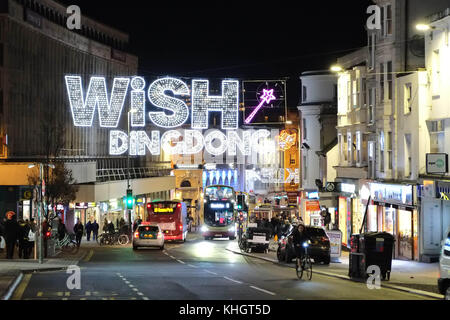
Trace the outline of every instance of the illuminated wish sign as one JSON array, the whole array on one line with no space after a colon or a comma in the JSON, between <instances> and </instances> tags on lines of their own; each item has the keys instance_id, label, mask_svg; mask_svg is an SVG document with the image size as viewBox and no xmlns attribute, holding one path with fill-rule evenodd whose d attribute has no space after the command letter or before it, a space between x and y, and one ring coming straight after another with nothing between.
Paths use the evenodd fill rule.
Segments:
<instances>
[{"instance_id":1,"label":"illuminated wish sign","mask_svg":"<svg viewBox=\"0 0 450 320\"><path fill-rule=\"evenodd\" d=\"M234 80L222 80L222 96L209 96L209 80L192 80L191 91L185 82L179 79L168 77L158 79L151 83L145 93L146 82L144 78L136 76L131 78L123 77L114 78L111 91L108 93L105 77L92 76L85 94L81 76L73 75L66 75L65 81L73 122L76 127L91 127L94 122L95 113L97 112L100 127L114 129L118 127L128 92L130 91L130 122L132 128L141 128L141 130L131 130L129 135L121 130L111 130L109 136L109 155L122 155L128 151L129 155L145 155L147 150L153 155L159 155L161 148L169 154L195 154L200 152L204 149L211 154L217 156L226 152L231 156L236 155L237 147L242 154L248 156L253 151L260 154L275 152L274 148L266 148L264 143L272 134L267 130L238 130L239 118L239 82ZM219 130L209 130L203 135L202 129L208 129L209 117L209 112L221 112L221 127L226 133ZM162 134L157 130L150 131L150 135L142 129L146 126L147 117L151 123L160 128L171 129ZM261 103L268 103L275 98L272 90L264 90ZM151 104L162 110L145 113L146 95ZM190 114L192 121L191 126L192 130L173 130L187 123ZM180 97L191 97L191 111Z\"/></svg>"}]
</instances>

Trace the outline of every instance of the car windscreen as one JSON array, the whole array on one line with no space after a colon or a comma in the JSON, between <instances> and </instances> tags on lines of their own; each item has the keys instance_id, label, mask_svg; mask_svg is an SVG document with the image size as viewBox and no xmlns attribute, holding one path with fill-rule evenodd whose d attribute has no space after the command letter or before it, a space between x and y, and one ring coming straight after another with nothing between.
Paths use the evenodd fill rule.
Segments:
<instances>
[{"instance_id":1,"label":"car windscreen","mask_svg":"<svg viewBox=\"0 0 450 320\"><path fill-rule=\"evenodd\" d=\"M306 232L311 236L319 237L326 236L326 234L324 230L320 228L306 228Z\"/></svg>"},{"instance_id":2,"label":"car windscreen","mask_svg":"<svg viewBox=\"0 0 450 320\"><path fill-rule=\"evenodd\" d=\"M159 230L160 229L156 226L139 226L138 231L141 232L158 232Z\"/></svg>"}]
</instances>

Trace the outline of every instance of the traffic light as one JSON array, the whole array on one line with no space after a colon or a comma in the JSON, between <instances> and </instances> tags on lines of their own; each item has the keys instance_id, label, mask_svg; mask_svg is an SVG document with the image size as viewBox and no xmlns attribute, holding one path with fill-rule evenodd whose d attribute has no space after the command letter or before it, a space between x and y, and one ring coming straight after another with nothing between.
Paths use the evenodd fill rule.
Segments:
<instances>
[{"instance_id":1,"label":"traffic light","mask_svg":"<svg viewBox=\"0 0 450 320\"><path fill-rule=\"evenodd\" d=\"M127 209L133 209L133 204L134 200L133 198L132 191L131 189L127 189L126 203Z\"/></svg>"}]
</instances>

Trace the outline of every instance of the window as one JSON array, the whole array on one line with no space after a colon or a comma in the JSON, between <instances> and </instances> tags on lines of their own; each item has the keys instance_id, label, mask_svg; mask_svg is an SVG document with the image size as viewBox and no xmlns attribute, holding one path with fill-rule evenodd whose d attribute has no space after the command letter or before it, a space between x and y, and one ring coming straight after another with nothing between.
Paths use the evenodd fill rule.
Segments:
<instances>
[{"instance_id":1,"label":"window","mask_svg":"<svg viewBox=\"0 0 450 320\"><path fill-rule=\"evenodd\" d=\"M368 115L368 122L371 124L375 122L375 116L376 98L376 88L370 88L368 91L369 96Z\"/></svg>"},{"instance_id":2,"label":"window","mask_svg":"<svg viewBox=\"0 0 450 320\"><path fill-rule=\"evenodd\" d=\"M352 98L352 90L351 81L348 81L347 84L347 110L349 111L351 110Z\"/></svg>"},{"instance_id":3,"label":"window","mask_svg":"<svg viewBox=\"0 0 450 320\"><path fill-rule=\"evenodd\" d=\"M344 158L343 153L344 148L343 150L343 147L342 134L339 133L338 136L338 140L339 156L339 163L341 166Z\"/></svg>"},{"instance_id":4,"label":"window","mask_svg":"<svg viewBox=\"0 0 450 320\"><path fill-rule=\"evenodd\" d=\"M384 36L392 35L392 29L393 25L392 18L392 6L390 5L388 5L384 7L385 14L384 15L385 18L384 23Z\"/></svg>"},{"instance_id":5,"label":"window","mask_svg":"<svg viewBox=\"0 0 450 320\"><path fill-rule=\"evenodd\" d=\"M387 143L386 148L387 146L388 164L388 169L391 170L392 170L393 166L393 155L392 148L393 150L392 144L393 146L393 141L392 132L388 132L387 135Z\"/></svg>"},{"instance_id":6,"label":"window","mask_svg":"<svg viewBox=\"0 0 450 320\"><path fill-rule=\"evenodd\" d=\"M307 158L306 154L303 154L303 180L306 181L307 179Z\"/></svg>"},{"instance_id":7,"label":"window","mask_svg":"<svg viewBox=\"0 0 450 320\"><path fill-rule=\"evenodd\" d=\"M303 140L306 140L307 138L307 134L306 119L304 118L302 119L303 127Z\"/></svg>"},{"instance_id":8,"label":"window","mask_svg":"<svg viewBox=\"0 0 450 320\"><path fill-rule=\"evenodd\" d=\"M302 102L305 102L307 99L307 90L306 86L302 86Z\"/></svg>"},{"instance_id":9,"label":"window","mask_svg":"<svg viewBox=\"0 0 450 320\"><path fill-rule=\"evenodd\" d=\"M429 125L430 125L430 152L433 153L441 153L445 152L445 143L444 120L441 120L437 121L431 121Z\"/></svg>"},{"instance_id":10,"label":"window","mask_svg":"<svg viewBox=\"0 0 450 320\"><path fill-rule=\"evenodd\" d=\"M411 134L405 134L405 177L411 177L411 170L412 166L411 159Z\"/></svg>"},{"instance_id":11,"label":"window","mask_svg":"<svg viewBox=\"0 0 450 320\"><path fill-rule=\"evenodd\" d=\"M411 109L412 99L412 84L410 83L408 83L404 85L404 114L407 114L411 112L412 108Z\"/></svg>"},{"instance_id":12,"label":"window","mask_svg":"<svg viewBox=\"0 0 450 320\"><path fill-rule=\"evenodd\" d=\"M380 172L384 173L384 134L381 130L380 137L380 160L379 158L380 164Z\"/></svg>"},{"instance_id":13,"label":"window","mask_svg":"<svg viewBox=\"0 0 450 320\"><path fill-rule=\"evenodd\" d=\"M383 102L385 98L385 82L384 75L385 77L384 70L384 63L380 63L380 84L379 82L380 88L380 101Z\"/></svg>"},{"instance_id":14,"label":"window","mask_svg":"<svg viewBox=\"0 0 450 320\"><path fill-rule=\"evenodd\" d=\"M347 156L349 164L352 164L353 160L352 155L352 149L353 145L352 140L352 134L353 133L349 132L347 134Z\"/></svg>"},{"instance_id":15,"label":"window","mask_svg":"<svg viewBox=\"0 0 450 320\"><path fill-rule=\"evenodd\" d=\"M373 141L369 141L368 146L368 168L369 178L375 178L375 163L374 154L375 152L374 147L375 143Z\"/></svg>"},{"instance_id":16,"label":"window","mask_svg":"<svg viewBox=\"0 0 450 320\"><path fill-rule=\"evenodd\" d=\"M362 106L366 107L367 103L366 90L366 80L367 79L363 78L361 80L361 88L362 86L360 93L361 91L362 97Z\"/></svg>"},{"instance_id":17,"label":"window","mask_svg":"<svg viewBox=\"0 0 450 320\"><path fill-rule=\"evenodd\" d=\"M359 165L360 164L362 160L361 157L361 133L362 132L358 131L356 133L356 161Z\"/></svg>"},{"instance_id":18,"label":"window","mask_svg":"<svg viewBox=\"0 0 450 320\"><path fill-rule=\"evenodd\" d=\"M433 50L432 71L432 92L433 98L438 98L436 97L440 95L440 55L439 50L435 50L434 52Z\"/></svg>"},{"instance_id":19,"label":"window","mask_svg":"<svg viewBox=\"0 0 450 320\"><path fill-rule=\"evenodd\" d=\"M369 57L369 62L368 64L369 70L373 70L375 67L375 54L376 38L376 34L375 32L371 34L370 34L368 38Z\"/></svg>"},{"instance_id":20,"label":"window","mask_svg":"<svg viewBox=\"0 0 450 320\"><path fill-rule=\"evenodd\" d=\"M353 80L353 84L352 88L353 94L353 108L357 108L359 104L360 87L359 80L360 79L355 79L357 80Z\"/></svg>"},{"instance_id":21,"label":"window","mask_svg":"<svg viewBox=\"0 0 450 320\"><path fill-rule=\"evenodd\" d=\"M387 64L387 73L388 91L388 99L390 100L392 99L393 91L393 76L392 71L393 73L392 66L392 61L388 61Z\"/></svg>"}]
</instances>

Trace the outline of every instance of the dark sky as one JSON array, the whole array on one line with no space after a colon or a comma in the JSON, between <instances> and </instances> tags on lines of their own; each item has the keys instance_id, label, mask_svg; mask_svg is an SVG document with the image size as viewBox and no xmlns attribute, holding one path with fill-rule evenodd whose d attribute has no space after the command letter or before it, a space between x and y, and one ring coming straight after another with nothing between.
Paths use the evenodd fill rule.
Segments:
<instances>
[{"instance_id":1,"label":"dark sky","mask_svg":"<svg viewBox=\"0 0 450 320\"><path fill-rule=\"evenodd\" d=\"M334 0L254 1L250 0L230 1L216 0L204 1L159 1L163 4L155 6L156 0L129 0L125 1L89 0L59 0L64 4L74 4L79 5L83 14L130 34L130 51L139 56L140 75L147 76L165 75L210 78L273 79L288 77L288 103L290 107L296 107L298 100L300 87L298 78L302 71L326 69L339 57L366 44L365 22L367 18L366 9L372 2L368 0Z\"/></svg>"}]
</instances>

